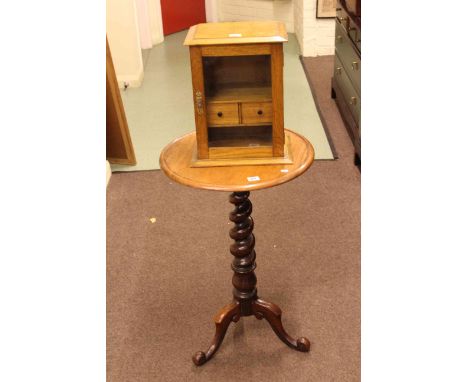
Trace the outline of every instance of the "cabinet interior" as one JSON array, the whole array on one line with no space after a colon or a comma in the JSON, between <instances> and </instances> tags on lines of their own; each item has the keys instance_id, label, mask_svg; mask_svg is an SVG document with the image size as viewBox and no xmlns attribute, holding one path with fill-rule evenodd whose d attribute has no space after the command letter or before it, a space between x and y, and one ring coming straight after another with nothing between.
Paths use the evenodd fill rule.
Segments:
<instances>
[{"instance_id":1,"label":"cabinet interior","mask_svg":"<svg viewBox=\"0 0 468 382\"><path fill-rule=\"evenodd\" d=\"M206 99L207 104L239 103L239 112L242 104L251 103L272 103L271 70L271 55L253 55L251 56L227 56L203 57L204 82ZM243 123L239 113L239 123L222 126L218 126L208 123L208 147L243 147L252 149L258 147L272 147L272 129L271 120L261 124L257 121L253 123Z\"/></svg>"},{"instance_id":2,"label":"cabinet interior","mask_svg":"<svg viewBox=\"0 0 468 382\"><path fill-rule=\"evenodd\" d=\"M210 147L247 147L252 148L270 146L272 145L272 125L267 126L261 125L263 126L247 126L239 127L233 126L218 128L220 127L212 127L208 129L208 139Z\"/></svg>"},{"instance_id":3,"label":"cabinet interior","mask_svg":"<svg viewBox=\"0 0 468 382\"><path fill-rule=\"evenodd\" d=\"M270 55L255 55L253 56L231 56L203 57L204 83L207 102L222 102L271 101L271 60Z\"/></svg>"}]
</instances>

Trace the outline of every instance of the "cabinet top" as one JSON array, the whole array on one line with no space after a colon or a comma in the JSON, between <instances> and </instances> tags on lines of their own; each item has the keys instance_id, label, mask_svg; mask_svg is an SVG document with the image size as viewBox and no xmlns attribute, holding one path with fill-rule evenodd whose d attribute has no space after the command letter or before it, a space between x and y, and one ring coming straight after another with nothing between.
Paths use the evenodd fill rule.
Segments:
<instances>
[{"instance_id":1,"label":"cabinet top","mask_svg":"<svg viewBox=\"0 0 468 382\"><path fill-rule=\"evenodd\" d=\"M198 45L240 44L251 43L275 43L288 41L288 37L284 23L275 21L250 21L246 22L233 22L211 23L206 23L195 25L190 28L183 45L193 46Z\"/></svg>"}]
</instances>

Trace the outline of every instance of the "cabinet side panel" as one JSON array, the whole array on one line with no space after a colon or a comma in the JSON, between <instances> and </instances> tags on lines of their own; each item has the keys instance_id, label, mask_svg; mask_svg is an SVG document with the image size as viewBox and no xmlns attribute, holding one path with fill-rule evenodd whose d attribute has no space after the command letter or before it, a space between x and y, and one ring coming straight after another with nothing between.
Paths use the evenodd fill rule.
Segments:
<instances>
[{"instance_id":1,"label":"cabinet side panel","mask_svg":"<svg viewBox=\"0 0 468 382\"><path fill-rule=\"evenodd\" d=\"M272 137L273 151L273 156L284 156L284 144L285 140L284 135L284 112L283 89L283 47L281 42L276 44L271 44L271 70L272 92L272 101L273 113L272 117L273 127Z\"/></svg>"},{"instance_id":2,"label":"cabinet side panel","mask_svg":"<svg viewBox=\"0 0 468 382\"><path fill-rule=\"evenodd\" d=\"M193 92L194 111L196 127L197 146L198 159L208 159L208 137L206 115L205 92L204 85L203 64L201 52L201 48L196 46L190 48L190 54L192 78Z\"/></svg>"}]
</instances>

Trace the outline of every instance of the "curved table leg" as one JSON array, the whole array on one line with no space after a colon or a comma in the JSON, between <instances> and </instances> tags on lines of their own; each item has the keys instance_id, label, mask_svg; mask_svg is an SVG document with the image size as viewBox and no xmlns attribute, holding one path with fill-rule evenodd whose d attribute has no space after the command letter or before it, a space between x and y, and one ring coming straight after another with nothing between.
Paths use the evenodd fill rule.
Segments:
<instances>
[{"instance_id":1,"label":"curved table leg","mask_svg":"<svg viewBox=\"0 0 468 382\"><path fill-rule=\"evenodd\" d=\"M285 344L294 349L303 352L308 352L310 349L310 342L306 337L301 337L295 340L290 336L288 334L283 327L281 319L282 311L277 305L258 299L252 302L252 310L254 314L257 319L261 319L265 318L269 323L274 331L281 341L283 341Z\"/></svg>"},{"instance_id":2,"label":"curved table leg","mask_svg":"<svg viewBox=\"0 0 468 382\"><path fill-rule=\"evenodd\" d=\"M235 301L222 308L220 312L214 317L214 321L216 326L216 330L215 335L212 341L211 345L206 353L201 351L195 353L192 359L196 366L200 366L202 365L212 358L220 346L223 340L227 330L231 322L237 322L240 317L240 307L239 302Z\"/></svg>"}]
</instances>

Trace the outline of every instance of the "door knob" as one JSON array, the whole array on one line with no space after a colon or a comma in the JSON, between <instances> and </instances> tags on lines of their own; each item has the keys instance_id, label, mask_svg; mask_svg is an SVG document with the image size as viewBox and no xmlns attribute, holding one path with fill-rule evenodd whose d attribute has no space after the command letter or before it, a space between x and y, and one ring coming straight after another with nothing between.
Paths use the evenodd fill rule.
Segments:
<instances>
[{"instance_id":1,"label":"door knob","mask_svg":"<svg viewBox=\"0 0 468 382\"><path fill-rule=\"evenodd\" d=\"M197 111L199 115L203 114L203 99L202 94L200 91L196 91L195 96L196 101Z\"/></svg>"}]
</instances>

